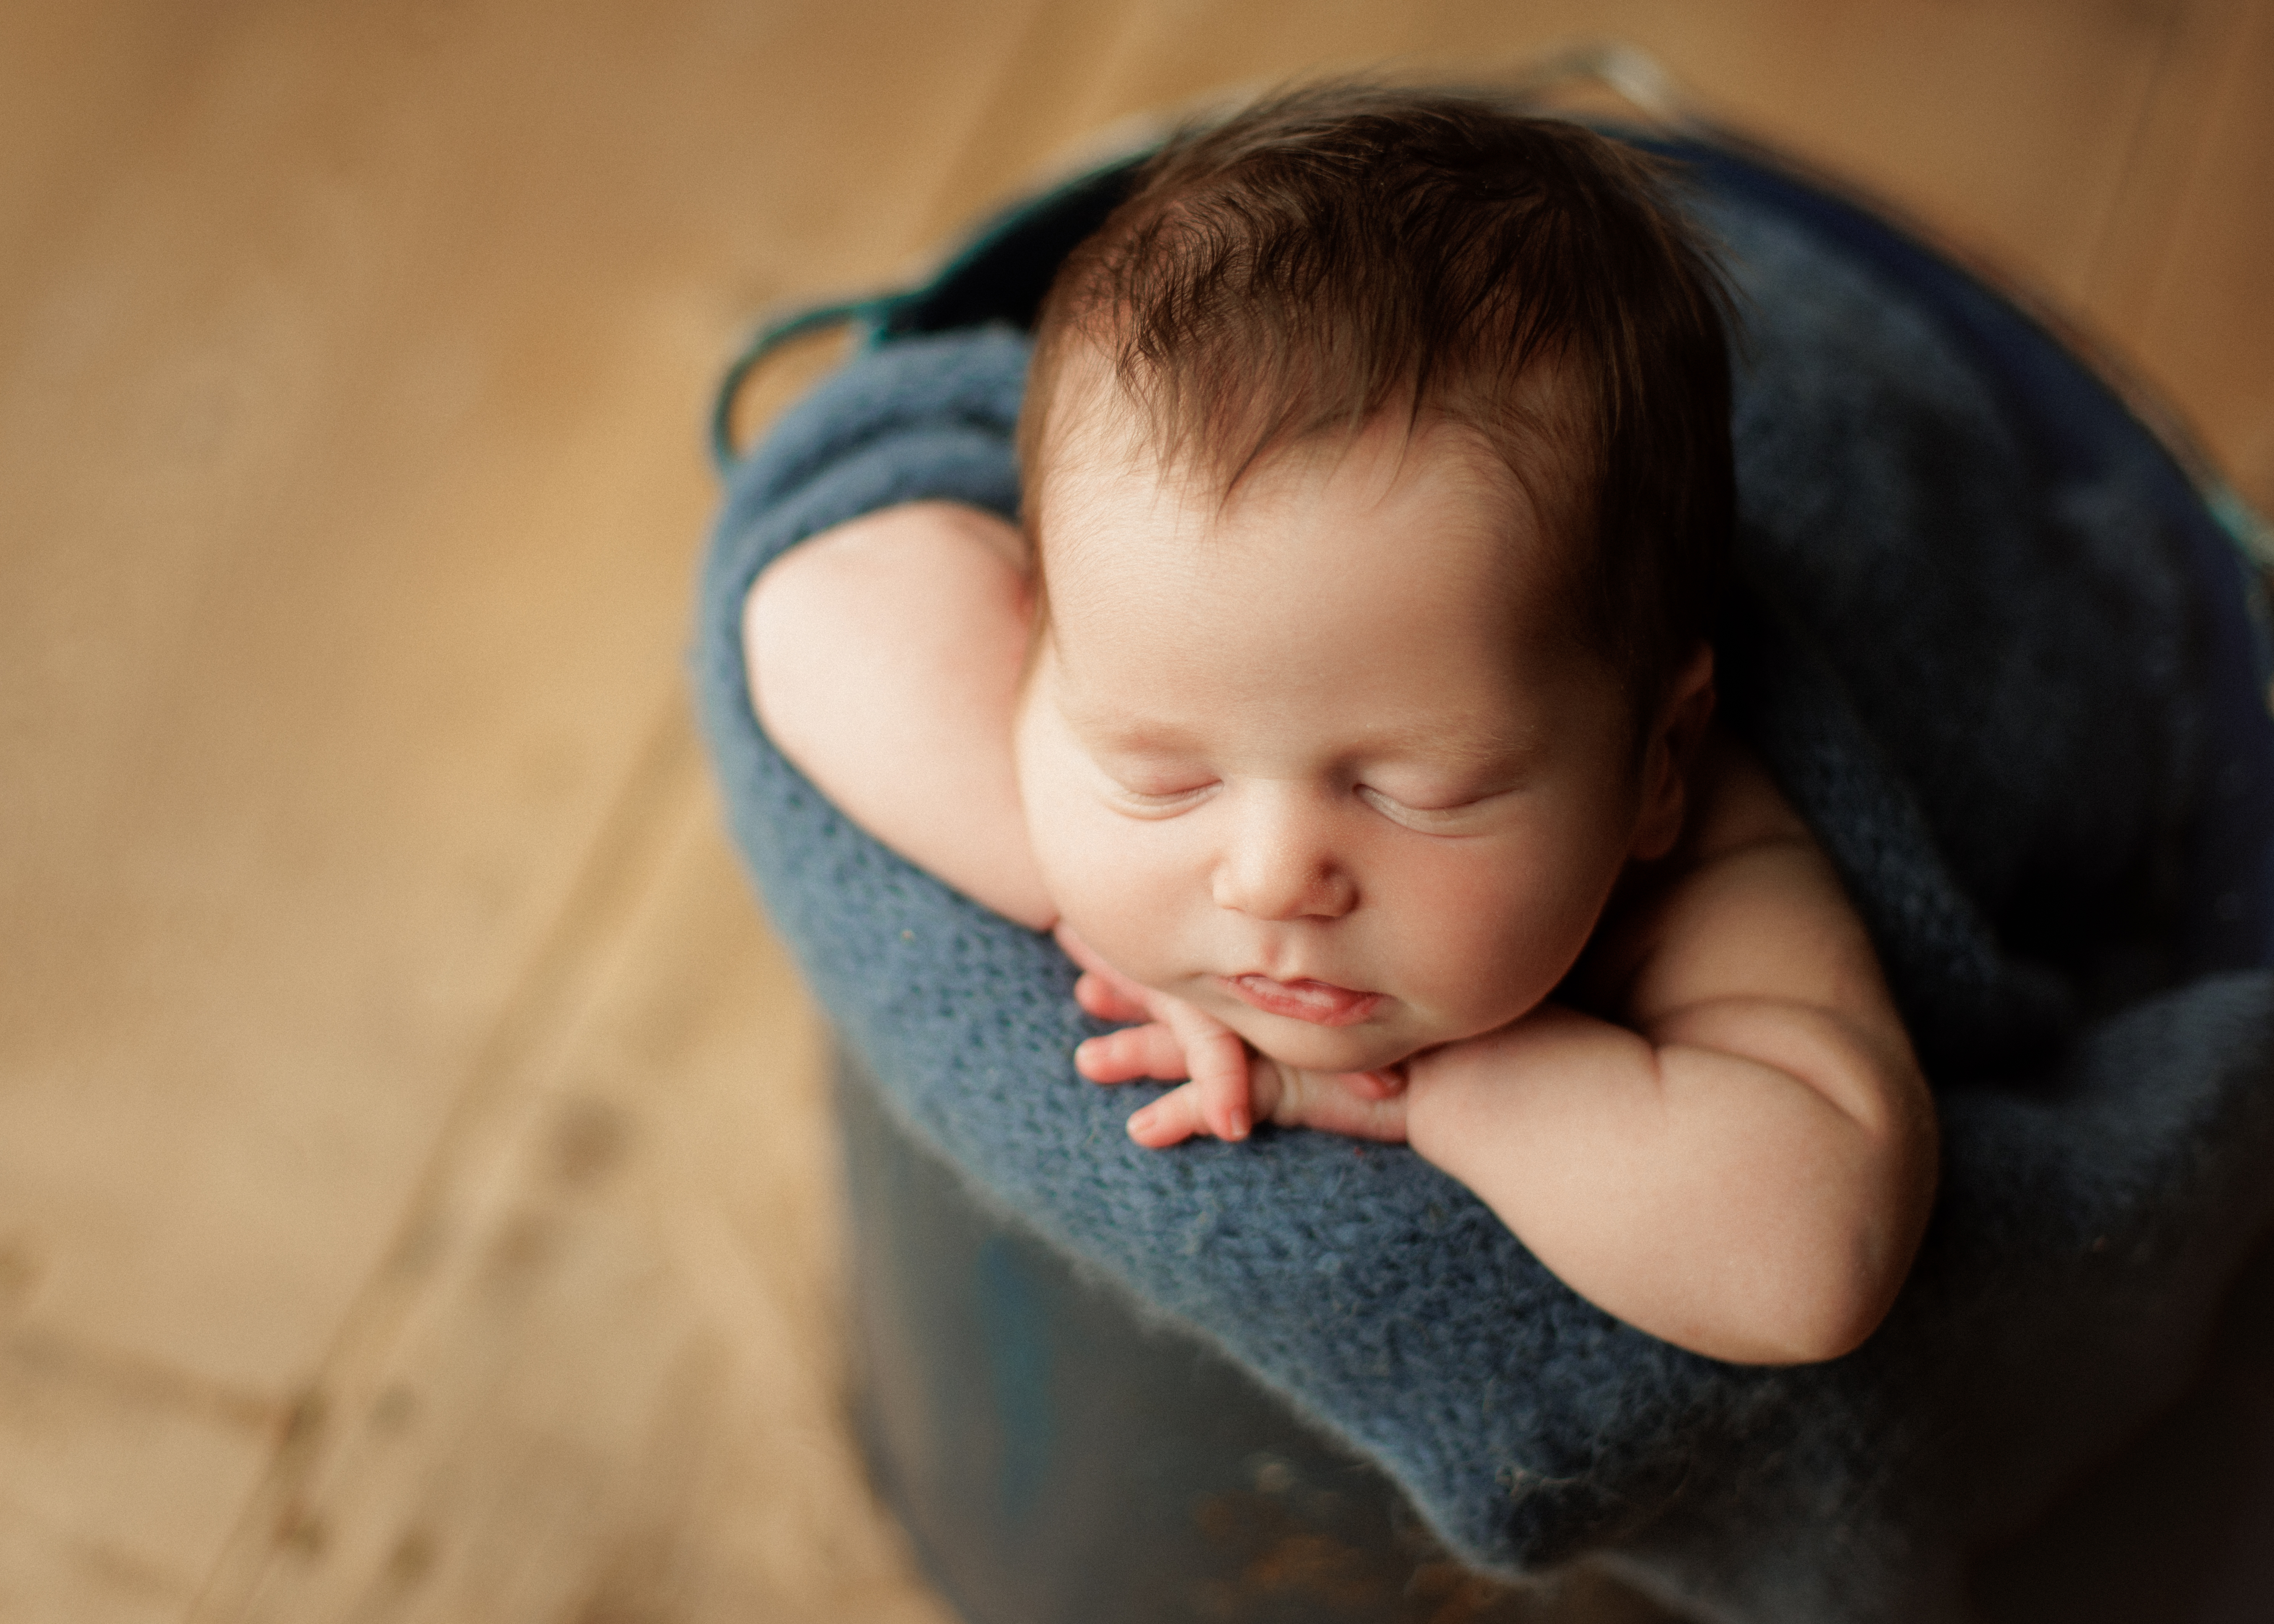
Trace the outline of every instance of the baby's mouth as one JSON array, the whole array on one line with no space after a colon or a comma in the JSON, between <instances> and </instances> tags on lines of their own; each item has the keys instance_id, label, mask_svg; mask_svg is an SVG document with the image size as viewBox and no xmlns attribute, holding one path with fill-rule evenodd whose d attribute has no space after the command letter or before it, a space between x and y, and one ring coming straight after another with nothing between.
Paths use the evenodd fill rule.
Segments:
<instances>
[{"instance_id":1,"label":"baby's mouth","mask_svg":"<svg viewBox=\"0 0 2274 1624\"><path fill-rule=\"evenodd\" d=\"M1217 977L1218 983L1250 1005L1264 1011L1330 1027L1348 1026L1366 1019L1383 1002L1382 994L1357 991L1309 979L1284 982L1253 973L1235 977Z\"/></svg>"}]
</instances>

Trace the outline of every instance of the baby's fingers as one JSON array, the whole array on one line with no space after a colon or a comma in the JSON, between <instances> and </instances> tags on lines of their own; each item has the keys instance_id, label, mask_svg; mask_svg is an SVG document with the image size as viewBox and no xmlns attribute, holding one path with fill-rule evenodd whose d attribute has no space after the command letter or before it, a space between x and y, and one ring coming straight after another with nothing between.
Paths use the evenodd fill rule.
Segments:
<instances>
[{"instance_id":1,"label":"baby's fingers","mask_svg":"<svg viewBox=\"0 0 2274 1624\"><path fill-rule=\"evenodd\" d=\"M1095 1083L1111 1084L1143 1078L1164 1080L1182 1079L1189 1075L1181 1043L1171 1028L1158 1023L1127 1028L1087 1040L1077 1046L1074 1055L1078 1073Z\"/></svg>"},{"instance_id":2,"label":"baby's fingers","mask_svg":"<svg viewBox=\"0 0 2274 1624\"><path fill-rule=\"evenodd\" d=\"M1249 1055L1243 1041L1227 1027L1188 1006L1179 1006L1171 1015L1192 1083L1188 1086L1197 1094L1205 1131L1227 1142L1246 1139L1253 1124Z\"/></svg>"},{"instance_id":3,"label":"baby's fingers","mask_svg":"<svg viewBox=\"0 0 2274 1624\"><path fill-rule=\"evenodd\" d=\"M1276 1064L1259 1069L1257 1102L1259 1109L1281 1126L1301 1126L1379 1142L1399 1143L1406 1140L1406 1105L1402 1069L1391 1071L1399 1086L1388 1089L1383 1073L1314 1073Z\"/></svg>"},{"instance_id":4,"label":"baby's fingers","mask_svg":"<svg viewBox=\"0 0 2274 1624\"><path fill-rule=\"evenodd\" d=\"M1132 1139L1147 1148L1166 1148L1210 1132L1205 1115L1202 1092L1197 1084L1187 1082L1132 1115L1126 1127Z\"/></svg>"}]
</instances>

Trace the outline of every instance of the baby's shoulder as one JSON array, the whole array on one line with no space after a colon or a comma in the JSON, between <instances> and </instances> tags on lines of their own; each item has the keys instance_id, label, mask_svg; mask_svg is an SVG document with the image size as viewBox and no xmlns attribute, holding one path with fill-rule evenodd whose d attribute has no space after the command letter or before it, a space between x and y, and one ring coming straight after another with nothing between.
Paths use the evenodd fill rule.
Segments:
<instances>
[{"instance_id":1,"label":"baby's shoulder","mask_svg":"<svg viewBox=\"0 0 2274 1624\"><path fill-rule=\"evenodd\" d=\"M1815 837L1752 749L1719 724L1711 725L1685 774L1683 831L1665 861L1669 877L1754 846L1793 841L1818 850Z\"/></svg>"},{"instance_id":2,"label":"baby's shoulder","mask_svg":"<svg viewBox=\"0 0 2274 1624\"><path fill-rule=\"evenodd\" d=\"M1631 864L1618 883L1574 978L1584 1005L1613 1019L1632 1021L1640 1004L1655 1008L1670 998L1690 999L1708 986L1751 982L1748 965L1774 962L1786 967L1768 979L1777 982L1818 951L1831 951L1844 982L1851 959L1871 960L1870 949L1830 861L1813 834L1753 752L1727 730L1710 729L1686 771L1683 834L1663 858Z\"/></svg>"}]
</instances>

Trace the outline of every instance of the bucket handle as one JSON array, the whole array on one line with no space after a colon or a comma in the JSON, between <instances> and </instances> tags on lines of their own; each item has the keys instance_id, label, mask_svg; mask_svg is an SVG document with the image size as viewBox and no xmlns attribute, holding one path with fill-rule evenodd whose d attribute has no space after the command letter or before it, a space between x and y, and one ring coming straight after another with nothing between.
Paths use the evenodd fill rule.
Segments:
<instances>
[{"instance_id":1,"label":"bucket handle","mask_svg":"<svg viewBox=\"0 0 2274 1624\"><path fill-rule=\"evenodd\" d=\"M713 468L722 476L730 472L743 455L734 442L734 413L740 394L749 377L770 355L795 339L854 322L872 334L892 301L891 296L878 296L803 307L760 321L721 379L710 417L709 442Z\"/></svg>"}]
</instances>

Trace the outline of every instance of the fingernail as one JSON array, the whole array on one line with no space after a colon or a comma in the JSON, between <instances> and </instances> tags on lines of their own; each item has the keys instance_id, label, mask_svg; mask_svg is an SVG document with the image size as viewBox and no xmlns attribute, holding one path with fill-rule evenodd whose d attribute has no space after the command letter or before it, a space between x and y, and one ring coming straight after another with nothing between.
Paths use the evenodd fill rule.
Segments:
<instances>
[{"instance_id":1,"label":"fingernail","mask_svg":"<svg viewBox=\"0 0 2274 1624\"><path fill-rule=\"evenodd\" d=\"M1245 1139L1250 1131L1250 1123L1246 1111L1235 1109L1231 1114L1229 1119L1230 1132L1228 1137L1234 1140Z\"/></svg>"}]
</instances>

